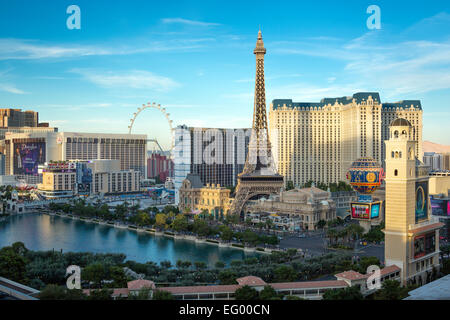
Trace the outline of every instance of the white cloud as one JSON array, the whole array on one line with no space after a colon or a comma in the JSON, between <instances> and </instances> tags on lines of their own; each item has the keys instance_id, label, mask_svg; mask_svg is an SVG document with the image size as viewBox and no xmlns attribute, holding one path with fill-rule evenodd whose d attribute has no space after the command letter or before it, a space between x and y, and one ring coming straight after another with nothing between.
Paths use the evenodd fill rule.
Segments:
<instances>
[{"instance_id":1,"label":"white cloud","mask_svg":"<svg viewBox=\"0 0 450 320\"><path fill-rule=\"evenodd\" d=\"M164 24L181 24L195 26L209 27L210 26L218 26L222 24L217 23L205 22L192 20L181 18L165 18L161 20Z\"/></svg>"},{"instance_id":2,"label":"white cloud","mask_svg":"<svg viewBox=\"0 0 450 320\"><path fill-rule=\"evenodd\" d=\"M0 60L17 59L33 59L52 58L71 57L80 56L103 55L110 54L112 53L108 50L96 47L86 46L63 46L39 44L35 41L16 39L0 39Z\"/></svg>"},{"instance_id":3,"label":"white cloud","mask_svg":"<svg viewBox=\"0 0 450 320\"><path fill-rule=\"evenodd\" d=\"M89 56L123 55L158 52L192 50L204 47L204 43L210 41L216 41L213 38L174 39L161 41L139 41L140 46L123 44L117 45L112 43L101 46L61 44L57 45L43 43L34 40L14 39L3 39L0 39L0 60L25 60L46 59L73 58Z\"/></svg>"},{"instance_id":4,"label":"white cloud","mask_svg":"<svg viewBox=\"0 0 450 320\"><path fill-rule=\"evenodd\" d=\"M339 77L340 86L349 87L350 91L342 92L339 95L355 93L357 88L351 88L357 78L358 86L371 91L383 91L385 99L406 99L405 95L412 98L420 94L437 90L450 89L450 39L425 40L417 39L398 41L398 35L389 34L386 30L378 31L368 32L359 37L346 42L339 41L331 42L291 42L283 41L274 51L279 54L289 54L304 55L327 59L344 61L344 67ZM432 21L450 21L447 14L441 14L426 22L429 26ZM336 84L336 79L325 74L323 79ZM283 97L290 96L284 93Z\"/></svg>"},{"instance_id":5,"label":"white cloud","mask_svg":"<svg viewBox=\"0 0 450 320\"><path fill-rule=\"evenodd\" d=\"M148 71L136 70L125 72L105 72L100 70L86 69L73 69L71 72L79 74L85 79L99 86L107 88L122 88L147 89L165 92L181 85L168 77L157 75Z\"/></svg>"},{"instance_id":6,"label":"white cloud","mask_svg":"<svg viewBox=\"0 0 450 320\"><path fill-rule=\"evenodd\" d=\"M6 92L16 94L20 94L20 95L24 94L28 94L29 93L24 91L20 89L19 89L13 85L9 84L1 84L0 82L0 90Z\"/></svg>"}]
</instances>

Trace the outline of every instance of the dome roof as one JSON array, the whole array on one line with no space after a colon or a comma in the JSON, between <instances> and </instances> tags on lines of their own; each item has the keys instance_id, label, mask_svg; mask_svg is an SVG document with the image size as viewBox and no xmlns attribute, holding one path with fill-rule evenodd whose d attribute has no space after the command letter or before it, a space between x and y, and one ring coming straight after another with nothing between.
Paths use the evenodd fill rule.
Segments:
<instances>
[{"instance_id":1,"label":"dome roof","mask_svg":"<svg viewBox=\"0 0 450 320\"><path fill-rule=\"evenodd\" d=\"M351 166L354 168L379 168L380 166L376 160L370 157L363 157L354 161Z\"/></svg>"},{"instance_id":2,"label":"dome roof","mask_svg":"<svg viewBox=\"0 0 450 320\"><path fill-rule=\"evenodd\" d=\"M391 126L407 126L411 127L411 123L407 120L402 118L398 118L394 120L390 125Z\"/></svg>"}]
</instances>

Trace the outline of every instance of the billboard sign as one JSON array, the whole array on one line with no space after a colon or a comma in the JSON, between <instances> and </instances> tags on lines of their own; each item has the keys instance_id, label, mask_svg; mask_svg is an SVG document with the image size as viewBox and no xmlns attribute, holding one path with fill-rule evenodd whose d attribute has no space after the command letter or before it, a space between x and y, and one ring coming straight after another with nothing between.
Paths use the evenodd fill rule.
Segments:
<instances>
[{"instance_id":1,"label":"billboard sign","mask_svg":"<svg viewBox=\"0 0 450 320\"><path fill-rule=\"evenodd\" d=\"M45 142L28 142L26 143L14 143L13 168L14 174L33 175L38 175L38 164L44 164L46 155L45 154Z\"/></svg>"},{"instance_id":2,"label":"billboard sign","mask_svg":"<svg viewBox=\"0 0 450 320\"><path fill-rule=\"evenodd\" d=\"M370 204L360 203L352 203L351 206L352 218L355 219L369 219L370 217L369 213L370 211Z\"/></svg>"},{"instance_id":3,"label":"billboard sign","mask_svg":"<svg viewBox=\"0 0 450 320\"><path fill-rule=\"evenodd\" d=\"M371 214L370 218L373 219L378 218L380 214L380 211L381 203L377 202L379 203L373 203L371 206Z\"/></svg>"},{"instance_id":4,"label":"billboard sign","mask_svg":"<svg viewBox=\"0 0 450 320\"><path fill-rule=\"evenodd\" d=\"M51 171L53 170L57 170L63 172L71 172L75 170L76 168L76 163L72 162L51 162L47 164L47 169L45 169Z\"/></svg>"},{"instance_id":5,"label":"billboard sign","mask_svg":"<svg viewBox=\"0 0 450 320\"><path fill-rule=\"evenodd\" d=\"M430 201L431 202L432 214L435 215L443 216L450 215L450 211L449 210L450 206L450 202L449 200L441 199L437 199L431 198Z\"/></svg>"},{"instance_id":6,"label":"billboard sign","mask_svg":"<svg viewBox=\"0 0 450 320\"><path fill-rule=\"evenodd\" d=\"M367 203L361 202L351 203L351 211L352 219L361 219L366 220L375 219L379 217L380 215L381 206L381 202L375 202Z\"/></svg>"},{"instance_id":7,"label":"billboard sign","mask_svg":"<svg viewBox=\"0 0 450 320\"><path fill-rule=\"evenodd\" d=\"M77 190L79 195L89 195L91 190L92 176L92 169L88 167L86 163L78 163L76 164L76 168Z\"/></svg>"},{"instance_id":8,"label":"billboard sign","mask_svg":"<svg viewBox=\"0 0 450 320\"><path fill-rule=\"evenodd\" d=\"M428 182L426 181L417 181L416 184L415 189L416 187L415 196L415 220L417 224L419 221L426 220L428 217Z\"/></svg>"},{"instance_id":9,"label":"billboard sign","mask_svg":"<svg viewBox=\"0 0 450 320\"><path fill-rule=\"evenodd\" d=\"M435 232L432 232L424 235L416 236L414 239L414 258L416 259L431 253L435 252L436 248L436 241Z\"/></svg>"}]
</instances>

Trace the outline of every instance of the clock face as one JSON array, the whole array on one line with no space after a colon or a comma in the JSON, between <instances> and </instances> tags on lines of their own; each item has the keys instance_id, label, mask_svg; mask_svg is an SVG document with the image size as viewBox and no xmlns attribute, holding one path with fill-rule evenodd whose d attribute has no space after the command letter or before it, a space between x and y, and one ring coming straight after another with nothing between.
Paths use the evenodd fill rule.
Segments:
<instances>
[{"instance_id":1,"label":"clock face","mask_svg":"<svg viewBox=\"0 0 450 320\"><path fill-rule=\"evenodd\" d=\"M428 213L428 184L427 180L422 182L416 182L415 201L415 217L416 223L420 221L421 220L427 219Z\"/></svg>"}]
</instances>

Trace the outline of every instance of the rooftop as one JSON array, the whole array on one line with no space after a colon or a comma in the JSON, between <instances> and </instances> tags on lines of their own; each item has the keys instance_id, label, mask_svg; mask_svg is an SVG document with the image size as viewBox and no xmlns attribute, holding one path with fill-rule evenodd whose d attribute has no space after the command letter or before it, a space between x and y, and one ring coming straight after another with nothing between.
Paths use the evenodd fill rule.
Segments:
<instances>
[{"instance_id":1,"label":"rooftop","mask_svg":"<svg viewBox=\"0 0 450 320\"><path fill-rule=\"evenodd\" d=\"M390 126L407 126L411 127L411 123L407 120L403 118L398 118L391 122Z\"/></svg>"},{"instance_id":2,"label":"rooftop","mask_svg":"<svg viewBox=\"0 0 450 320\"><path fill-rule=\"evenodd\" d=\"M368 275L364 275L360 273L353 270L349 270L351 271L346 271L335 275L338 279L340 278L352 281L357 280L365 279L368 278Z\"/></svg>"},{"instance_id":3,"label":"rooftop","mask_svg":"<svg viewBox=\"0 0 450 320\"><path fill-rule=\"evenodd\" d=\"M353 99L357 104L361 104L363 101L367 101L371 97L374 102L381 103L382 107L382 108L387 110L400 108L403 109L409 108L412 106L416 108L422 109L420 100L403 100L398 102L390 103L382 103L378 92L359 92L352 95L354 96L349 96L330 98L324 98L319 102L293 102L292 99L275 99L272 101L273 109L281 108L284 105L289 108L322 108L327 105L333 105L336 103L344 105L352 103Z\"/></svg>"},{"instance_id":4,"label":"rooftop","mask_svg":"<svg viewBox=\"0 0 450 320\"><path fill-rule=\"evenodd\" d=\"M202 188L203 186L203 184L201 180L199 175L190 173L188 175L187 173L186 179L190 181L192 189L193 188Z\"/></svg>"},{"instance_id":5,"label":"rooftop","mask_svg":"<svg viewBox=\"0 0 450 320\"><path fill-rule=\"evenodd\" d=\"M139 279L137 280L131 281L127 283L127 286L129 290L139 290L143 288L151 288L151 289L155 288L155 285L153 281L143 279Z\"/></svg>"},{"instance_id":6,"label":"rooftop","mask_svg":"<svg viewBox=\"0 0 450 320\"><path fill-rule=\"evenodd\" d=\"M450 274L443 277L409 292L409 296L403 300L450 300Z\"/></svg>"},{"instance_id":7,"label":"rooftop","mask_svg":"<svg viewBox=\"0 0 450 320\"><path fill-rule=\"evenodd\" d=\"M266 285L266 281L265 283L261 278L254 276L245 276L247 277L242 277L235 280L239 283L239 285L258 286L262 286Z\"/></svg>"}]
</instances>

